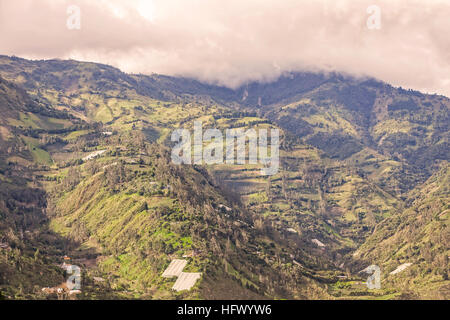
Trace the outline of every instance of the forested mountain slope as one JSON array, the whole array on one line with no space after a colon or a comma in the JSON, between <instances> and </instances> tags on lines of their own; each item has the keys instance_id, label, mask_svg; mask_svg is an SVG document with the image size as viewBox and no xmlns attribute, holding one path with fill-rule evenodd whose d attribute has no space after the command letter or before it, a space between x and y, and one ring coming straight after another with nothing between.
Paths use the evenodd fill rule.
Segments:
<instances>
[{"instance_id":1,"label":"forested mountain slope","mask_svg":"<svg viewBox=\"0 0 450 320\"><path fill-rule=\"evenodd\" d=\"M24 258L28 267L41 263L58 274L57 283L64 275L56 266L66 254L83 267L84 287L81 298L121 297L129 298L312 298L349 297L372 298L424 297L428 295L447 297L448 271L448 218L445 214L448 204L447 162L450 158L448 145L449 99L394 87L372 79L360 79L338 74L291 73L269 83L249 83L235 89L206 84L190 79L156 75L130 75L107 65L63 60L33 61L0 55L0 145L2 218L0 240L8 249L2 250L2 275L13 273L11 256ZM192 128L194 121L202 121L204 128L277 128L281 130L280 170L275 176L261 176L259 165L176 166L170 162L171 133L174 128ZM160 276L171 259L187 257L189 271L203 273L202 278L191 291L175 294L170 288L173 283ZM385 277L397 265L411 261L413 265L398 277L388 276L382 290L370 291L354 284L364 278L358 271L370 264L379 264ZM6 297L46 297L34 286L45 286L31 273L27 279L2 276L0 286ZM26 289L17 290L17 282L27 283ZM410 242L404 236L418 233ZM94 282L94 277L105 279L101 284ZM20 251L9 250L17 245Z\"/></svg>"},{"instance_id":2,"label":"forested mountain slope","mask_svg":"<svg viewBox=\"0 0 450 320\"><path fill-rule=\"evenodd\" d=\"M449 194L449 163L444 163L441 169L434 174L424 184L417 187L411 192L407 201L407 207L400 214L387 218L377 225L373 233L361 247L355 252L354 257L373 262L383 268L383 274L386 278L386 284L392 287L401 286L411 295L433 298L444 298L449 296L450 288L448 283L449 275L449 247L448 242L450 238ZM399 265L409 266L404 271L395 272ZM440 286L443 280L448 282L446 286Z\"/></svg>"}]
</instances>

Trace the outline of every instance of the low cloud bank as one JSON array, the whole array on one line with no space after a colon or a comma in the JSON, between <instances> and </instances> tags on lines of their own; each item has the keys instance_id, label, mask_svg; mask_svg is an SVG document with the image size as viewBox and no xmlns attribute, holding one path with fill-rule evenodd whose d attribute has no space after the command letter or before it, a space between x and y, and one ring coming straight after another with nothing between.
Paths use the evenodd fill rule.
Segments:
<instances>
[{"instance_id":1,"label":"low cloud bank","mask_svg":"<svg viewBox=\"0 0 450 320\"><path fill-rule=\"evenodd\" d=\"M344 71L351 74L372 76L390 83L427 92L450 95L450 1L388 0L373 1L311 0L127 0L72 1L30 0L13 1L0 0L0 53L36 59L59 58L92 61L114 65L127 72L140 73L157 73L188 76L204 81L234 87L252 80L273 80L285 71L320 70ZM79 29L69 29L66 22L70 17L72 23L77 20L76 11L66 11L73 4L80 9ZM380 9L379 18L373 5Z\"/></svg>"}]
</instances>

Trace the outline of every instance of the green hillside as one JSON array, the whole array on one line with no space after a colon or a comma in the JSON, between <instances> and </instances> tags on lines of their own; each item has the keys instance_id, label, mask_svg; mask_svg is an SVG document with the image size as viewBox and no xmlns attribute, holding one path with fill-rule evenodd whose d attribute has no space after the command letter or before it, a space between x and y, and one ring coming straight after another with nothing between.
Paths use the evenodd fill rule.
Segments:
<instances>
[{"instance_id":1,"label":"green hillside","mask_svg":"<svg viewBox=\"0 0 450 320\"><path fill-rule=\"evenodd\" d=\"M55 286L64 280L64 272L58 266L66 254L83 269L82 299L112 298L177 299L250 298L327 299L334 298L381 299L404 298L448 298L448 221L449 99L394 87L371 79L358 79L337 74L298 73L285 75L271 83L250 83L234 90L187 79L156 75L131 75L109 66L85 62L57 60L35 61L0 55L0 215L0 241L6 249L0 249L0 291L3 298L57 298L42 293L40 288ZM171 132L177 128L192 128L194 121L201 121L204 128L280 129L280 170L275 176L262 176L258 165L173 165L170 160ZM175 280L160 277L171 259L188 259L187 272L201 272L202 276L192 290L178 293L170 289ZM383 290L371 291L359 284L365 279L359 271L371 264L377 264L383 269ZM404 262L413 264L395 276L388 274Z\"/></svg>"}]
</instances>

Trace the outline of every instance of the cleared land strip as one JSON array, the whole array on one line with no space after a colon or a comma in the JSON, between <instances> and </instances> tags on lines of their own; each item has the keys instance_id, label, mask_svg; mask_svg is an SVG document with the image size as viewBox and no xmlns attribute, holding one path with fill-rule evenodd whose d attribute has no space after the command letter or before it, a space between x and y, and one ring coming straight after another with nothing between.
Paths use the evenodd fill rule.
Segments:
<instances>
[{"instance_id":1,"label":"cleared land strip","mask_svg":"<svg viewBox=\"0 0 450 320\"><path fill-rule=\"evenodd\" d=\"M163 271L162 277L167 277L165 278L172 277L179 277L187 263L187 260L177 259L175 259L171 261L171 262L164 272Z\"/></svg>"},{"instance_id":2,"label":"cleared land strip","mask_svg":"<svg viewBox=\"0 0 450 320\"><path fill-rule=\"evenodd\" d=\"M413 264L411 263L405 263L397 267L394 271L390 272L390 275L394 275L399 273L406 269Z\"/></svg>"},{"instance_id":3,"label":"cleared land strip","mask_svg":"<svg viewBox=\"0 0 450 320\"><path fill-rule=\"evenodd\" d=\"M93 159L98 156L106 152L108 150L98 150L100 151L96 151L81 159L84 161L87 161Z\"/></svg>"},{"instance_id":4,"label":"cleared land strip","mask_svg":"<svg viewBox=\"0 0 450 320\"><path fill-rule=\"evenodd\" d=\"M186 273L182 272L171 289L178 291L186 290L190 290L195 284L197 280L201 277L201 273Z\"/></svg>"}]
</instances>

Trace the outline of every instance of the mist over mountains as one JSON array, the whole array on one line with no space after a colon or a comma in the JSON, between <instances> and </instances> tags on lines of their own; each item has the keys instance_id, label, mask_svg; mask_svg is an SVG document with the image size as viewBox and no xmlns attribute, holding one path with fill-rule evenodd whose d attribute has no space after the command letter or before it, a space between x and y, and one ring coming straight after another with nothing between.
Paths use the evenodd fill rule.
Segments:
<instances>
[{"instance_id":1,"label":"mist over mountains","mask_svg":"<svg viewBox=\"0 0 450 320\"><path fill-rule=\"evenodd\" d=\"M449 81L450 67L450 45L446 32L449 28L450 5L444 0L422 1L418 0L374 1L295 0L229 1L225 4L219 0L208 1L160 0L100 1L96 2L81 0L75 2L45 0L39 1L25 0L18 3L2 0L0 4L0 31L3 40L0 44L0 53L37 59L62 58L106 63L131 73L155 73L189 77L234 88L253 81L273 81L286 72L311 71L344 72L359 76L370 76L396 85L432 93L450 95ZM72 15L66 11L73 4L80 9L80 29L73 30L67 29L66 22ZM376 13L370 9L375 4L379 9L380 29L369 29L366 24Z\"/></svg>"}]
</instances>

